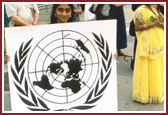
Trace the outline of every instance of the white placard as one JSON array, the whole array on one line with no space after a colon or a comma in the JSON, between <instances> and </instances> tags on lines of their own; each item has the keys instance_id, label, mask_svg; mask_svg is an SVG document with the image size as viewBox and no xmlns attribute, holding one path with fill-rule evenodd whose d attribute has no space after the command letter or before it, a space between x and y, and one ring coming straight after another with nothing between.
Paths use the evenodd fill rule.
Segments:
<instances>
[{"instance_id":1,"label":"white placard","mask_svg":"<svg viewBox=\"0 0 168 115\"><path fill-rule=\"evenodd\" d=\"M7 28L5 29L7 49L7 53L10 57L10 60L8 64L9 72L10 87L12 111L15 112L22 112L27 113L43 111L52 112L67 112L69 113L74 112L89 113L87 112L96 113L112 113L117 111L117 90L116 67L116 61L113 55L116 51L116 20L108 20L104 21L100 21L84 22L59 24L42 25L29 27L21 27Z\"/></svg>"}]
</instances>

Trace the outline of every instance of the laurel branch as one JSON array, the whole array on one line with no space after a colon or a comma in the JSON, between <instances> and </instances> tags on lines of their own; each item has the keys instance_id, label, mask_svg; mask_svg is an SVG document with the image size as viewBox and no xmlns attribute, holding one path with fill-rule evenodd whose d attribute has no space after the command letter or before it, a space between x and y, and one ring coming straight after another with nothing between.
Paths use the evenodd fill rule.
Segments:
<instances>
[{"instance_id":1,"label":"laurel branch","mask_svg":"<svg viewBox=\"0 0 168 115\"><path fill-rule=\"evenodd\" d=\"M28 86L28 83L26 77L24 77L24 70L25 72L24 64L27 58L27 55L31 47L30 44L33 38L32 39L28 41L25 45L22 43L19 49L19 51L16 51L14 60L15 64L15 65L13 68L11 65L11 69L14 79L14 84L19 92L19 94L18 94L20 98L27 106L27 108L33 111L49 111L50 109L42 100L35 96L31 90ZM72 111L76 109L77 110L83 110L90 109L96 106L96 104L95 103L102 97L107 86L109 82L109 79L108 79L112 69L111 65L112 59L112 53L109 52L109 47L107 42L105 42L101 34L99 38L95 33L92 33L95 38L95 42L97 45L102 56L101 60L103 65L101 68L100 77L96 85L91 91L88 96L85 102L80 106L70 107L72 108L66 109L58 109L54 111L68 111L68 110Z\"/></svg>"},{"instance_id":2,"label":"laurel branch","mask_svg":"<svg viewBox=\"0 0 168 115\"><path fill-rule=\"evenodd\" d=\"M27 105L30 110L37 111L45 111L49 110L48 106L40 99L37 97L35 97L35 96L31 90L30 88L29 90L28 83L26 77L24 77L25 68L24 67L25 62L27 58L27 55L31 47L32 46L29 46L33 38L32 39L28 41L25 45L25 47L23 43L22 43L19 49L19 51L16 51L14 59L15 65L15 67L12 67L11 65L11 71L15 80L14 83L14 84L16 87L16 88L19 92L19 94L18 94L21 100Z\"/></svg>"}]
</instances>

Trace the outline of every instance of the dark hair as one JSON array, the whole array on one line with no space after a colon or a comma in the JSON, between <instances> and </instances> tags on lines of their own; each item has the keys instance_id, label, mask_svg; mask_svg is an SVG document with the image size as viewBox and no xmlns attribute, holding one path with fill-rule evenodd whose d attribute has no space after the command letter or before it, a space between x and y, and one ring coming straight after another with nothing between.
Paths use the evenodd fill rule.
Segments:
<instances>
[{"instance_id":1,"label":"dark hair","mask_svg":"<svg viewBox=\"0 0 168 115\"><path fill-rule=\"evenodd\" d=\"M51 24L56 23L57 23L57 17L55 17L56 8L61 4L54 4L52 9L50 22ZM74 9L72 4L68 4L70 7L72 11L71 17L68 21L68 22L72 22L73 20L74 10L72 9Z\"/></svg>"}]
</instances>

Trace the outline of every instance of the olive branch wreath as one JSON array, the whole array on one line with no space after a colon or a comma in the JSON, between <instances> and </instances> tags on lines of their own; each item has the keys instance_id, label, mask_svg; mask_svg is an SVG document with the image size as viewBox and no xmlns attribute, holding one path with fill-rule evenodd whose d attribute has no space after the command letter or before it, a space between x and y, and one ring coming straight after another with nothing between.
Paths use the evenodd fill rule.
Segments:
<instances>
[{"instance_id":1,"label":"olive branch wreath","mask_svg":"<svg viewBox=\"0 0 168 115\"><path fill-rule=\"evenodd\" d=\"M28 86L27 78L25 77L24 73L25 71L24 64L27 58L27 55L29 51L31 48L30 44L33 39L32 37L24 46L24 43L22 43L18 51L15 52L14 63L15 61L15 65L13 68L11 65L11 71L13 75L14 79L14 81L13 81L15 86L19 92L19 94L18 94L20 98L27 106L27 108L33 111L47 111L51 110L42 100L35 96L31 90ZM94 40L97 45L102 57L101 61L103 66L101 68L100 77L95 87L92 89L83 105L72 107L68 109L63 109L53 110L56 111L72 111L76 109L77 110L83 110L90 109L96 106L96 104L95 103L102 97L107 86L109 82L109 79L108 79L112 69L111 65L112 59L112 54L109 50L109 47L107 41L104 40L102 36L103 35L98 36L94 33L92 33L95 38Z\"/></svg>"}]
</instances>

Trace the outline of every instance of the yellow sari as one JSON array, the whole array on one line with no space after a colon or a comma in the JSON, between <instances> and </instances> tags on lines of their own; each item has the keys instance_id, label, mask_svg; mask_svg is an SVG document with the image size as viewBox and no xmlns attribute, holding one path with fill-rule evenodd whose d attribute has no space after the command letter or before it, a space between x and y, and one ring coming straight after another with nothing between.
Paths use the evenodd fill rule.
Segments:
<instances>
[{"instance_id":1,"label":"yellow sari","mask_svg":"<svg viewBox=\"0 0 168 115\"><path fill-rule=\"evenodd\" d=\"M164 29L159 26L154 26L146 30L138 31L136 32L137 40L137 45L135 61L133 76L133 100L142 103L162 103L164 99ZM154 12L154 8L152 13L150 8L144 5L142 5L135 11L134 16L134 20L137 18L143 24L149 23L153 21L154 21L154 19L158 14Z\"/></svg>"}]
</instances>

